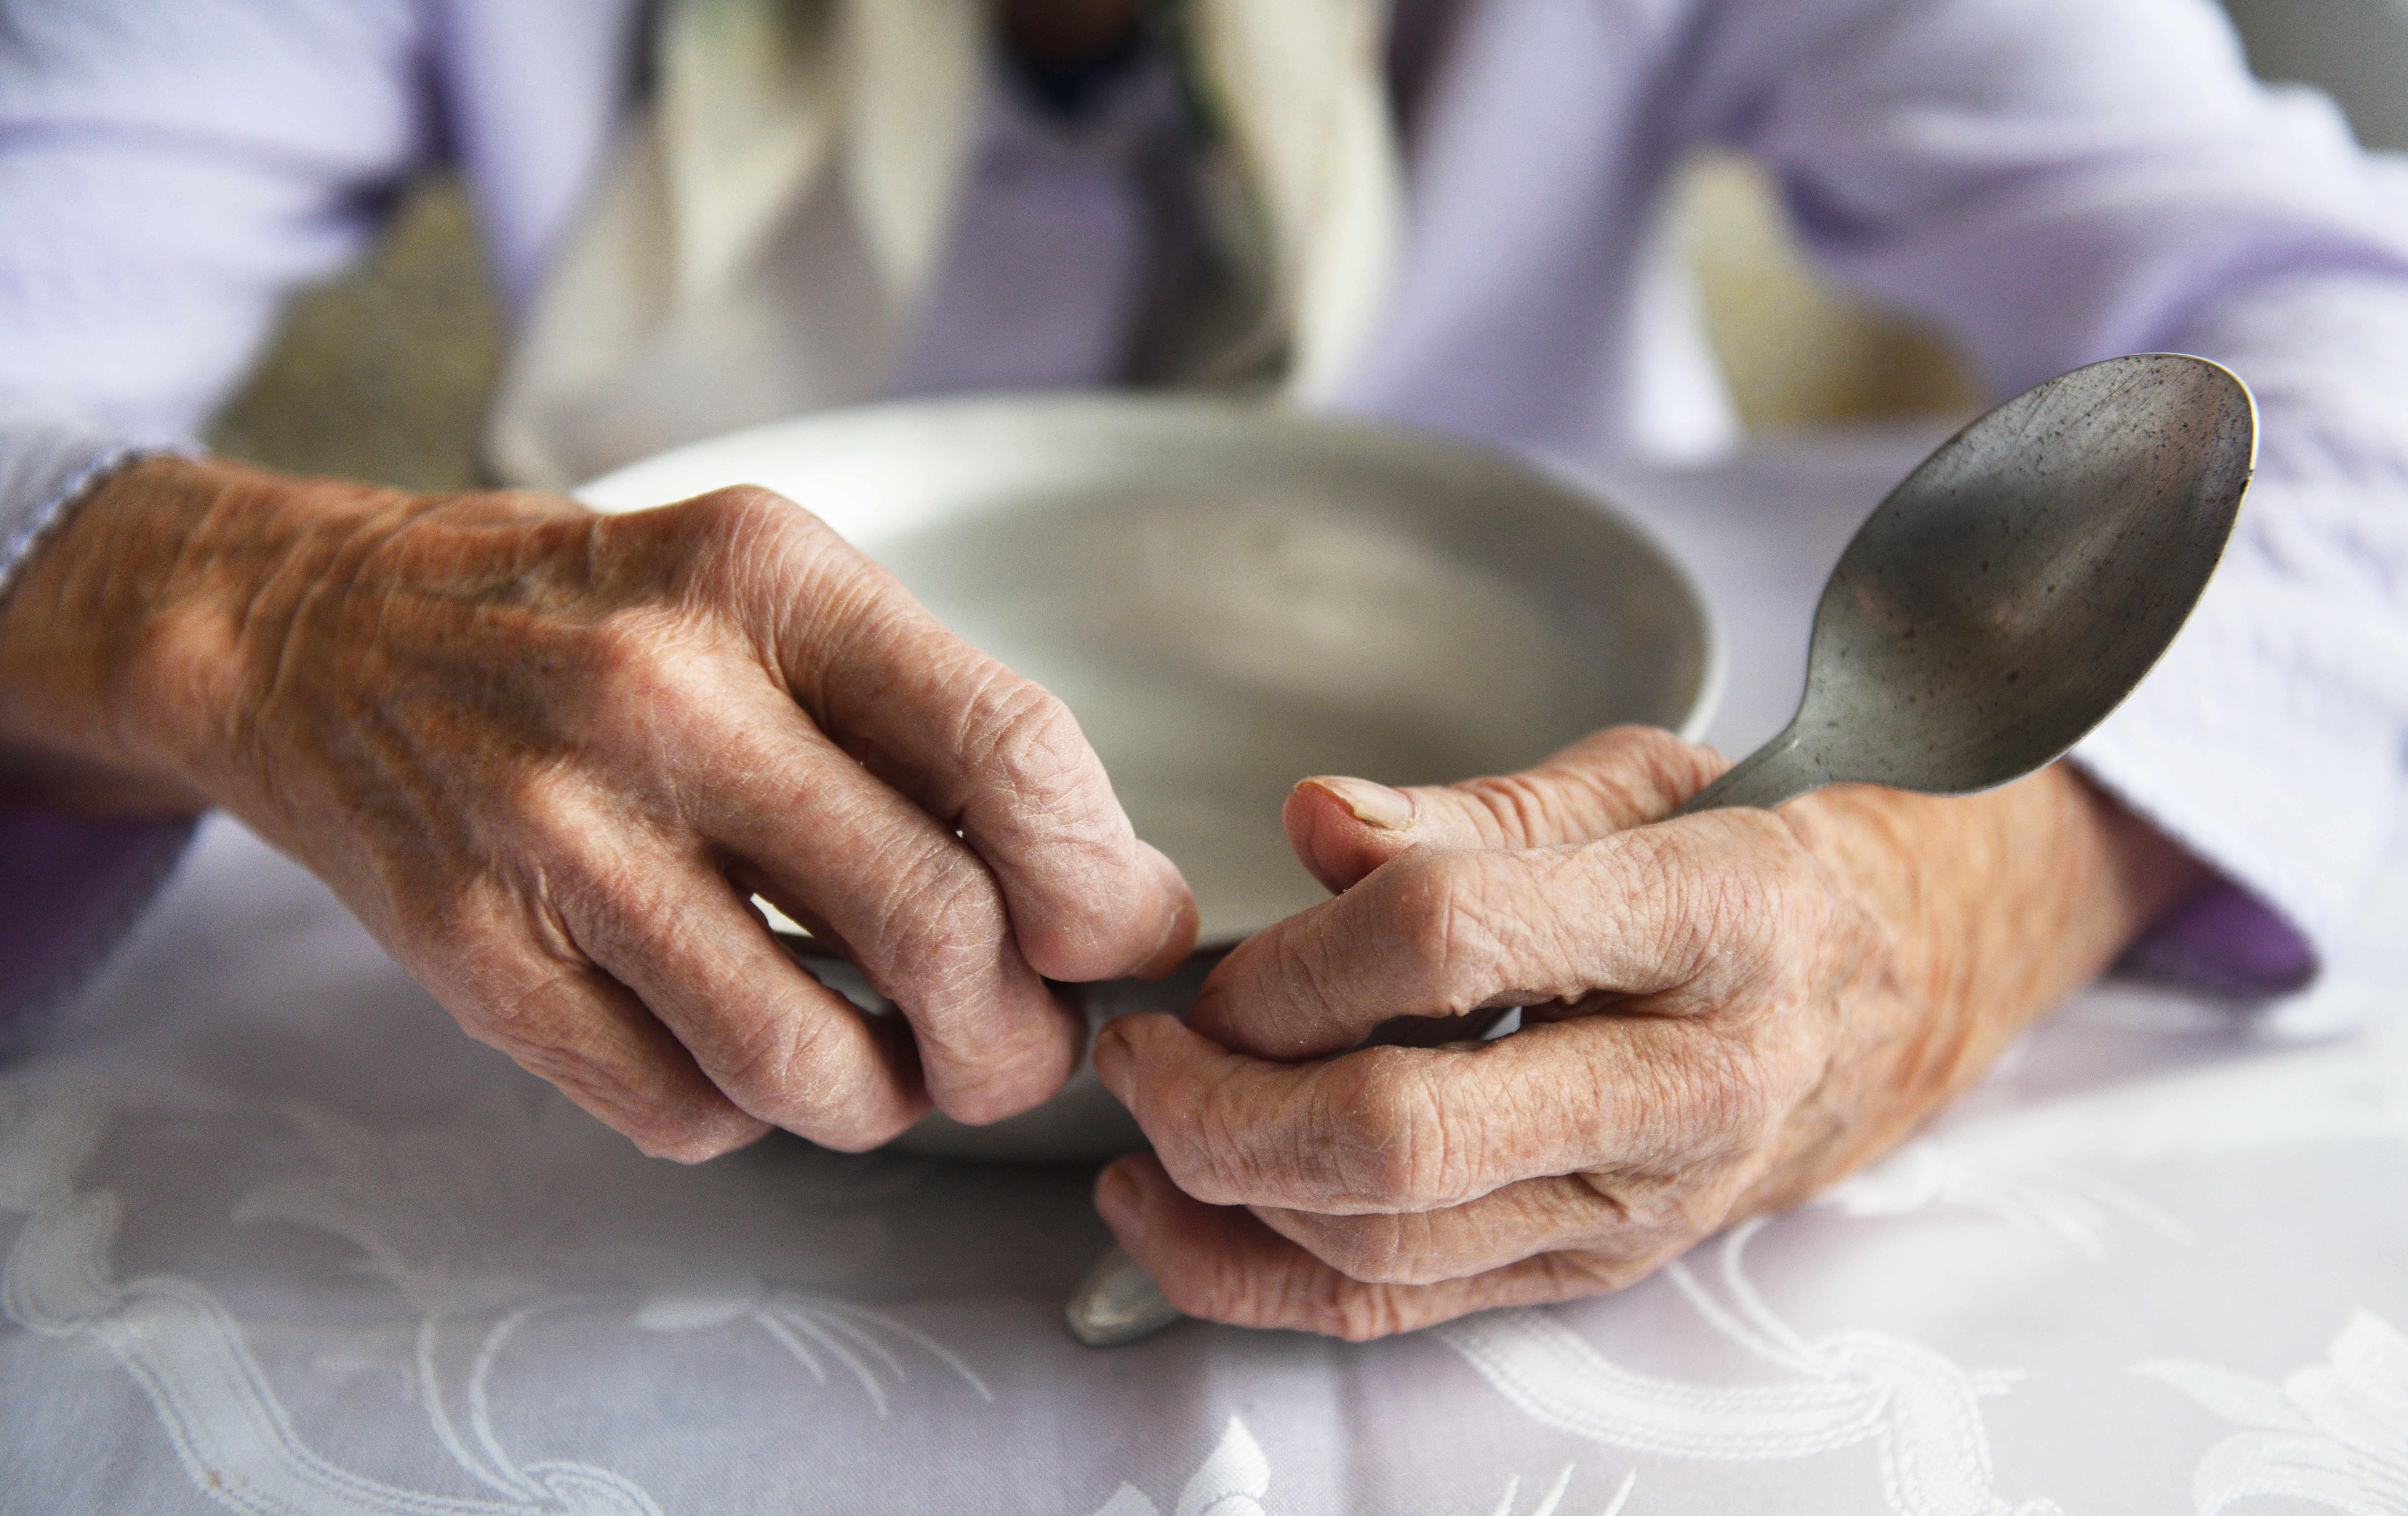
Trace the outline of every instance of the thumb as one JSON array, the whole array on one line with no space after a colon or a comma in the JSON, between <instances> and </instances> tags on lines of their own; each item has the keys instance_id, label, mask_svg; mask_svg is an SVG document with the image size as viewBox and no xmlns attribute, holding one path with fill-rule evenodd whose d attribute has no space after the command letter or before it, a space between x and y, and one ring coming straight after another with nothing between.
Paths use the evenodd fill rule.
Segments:
<instances>
[{"instance_id":1,"label":"thumb","mask_svg":"<svg viewBox=\"0 0 2408 1516\"><path fill-rule=\"evenodd\" d=\"M1658 728L1622 725L1595 732L1529 769L1446 785L1397 789L1354 777L1318 776L1300 780L1284 804L1283 821L1296 856L1327 889L1339 894L1409 849L1429 845L1496 850L1577 844L1660 819L1730 765L1718 751Z\"/></svg>"}]
</instances>

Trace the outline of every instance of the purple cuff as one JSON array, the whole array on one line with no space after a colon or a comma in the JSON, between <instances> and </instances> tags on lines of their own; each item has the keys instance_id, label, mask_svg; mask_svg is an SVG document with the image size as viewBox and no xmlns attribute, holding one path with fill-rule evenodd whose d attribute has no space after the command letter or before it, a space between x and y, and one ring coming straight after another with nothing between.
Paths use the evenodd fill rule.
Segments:
<instances>
[{"instance_id":1,"label":"purple cuff","mask_svg":"<svg viewBox=\"0 0 2408 1516\"><path fill-rule=\"evenodd\" d=\"M29 808L0 808L0 1050L23 1040L40 1022L42 1013L79 983L116 946L179 860L197 822L195 818L74 818Z\"/></svg>"},{"instance_id":2,"label":"purple cuff","mask_svg":"<svg viewBox=\"0 0 2408 1516\"><path fill-rule=\"evenodd\" d=\"M2182 906L2128 949L2118 968L2154 979L2169 980L2221 995L2259 999L2300 990L2317 973L2316 956L2305 938L2272 909L2235 884L2220 880Z\"/></svg>"}]
</instances>

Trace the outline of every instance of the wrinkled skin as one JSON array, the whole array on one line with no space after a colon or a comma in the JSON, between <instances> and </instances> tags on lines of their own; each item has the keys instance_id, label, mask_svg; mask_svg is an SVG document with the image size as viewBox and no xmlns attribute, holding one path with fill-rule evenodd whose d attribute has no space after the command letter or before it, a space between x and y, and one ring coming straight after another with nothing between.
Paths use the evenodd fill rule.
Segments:
<instances>
[{"instance_id":1,"label":"wrinkled skin","mask_svg":"<svg viewBox=\"0 0 2408 1516\"><path fill-rule=\"evenodd\" d=\"M1168 969L1193 941L1194 904L1173 866L1135 837L1096 760L1060 702L939 626L896 582L805 511L764 491L737 489L622 518L531 492L427 497L209 463L154 458L108 479L28 561L0 608L0 754L16 797L98 809L170 811L220 803L316 872L461 1023L653 1153L700 1160L781 1126L843 1149L882 1142L935 1104L970 1123L1019 1112L1052 1094L1075 1064L1081 1030L1042 982ZM867 1021L791 962L749 906L753 892L838 941L905 1014L908 1034Z\"/></svg>"},{"instance_id":2,"label":"wrinkled skin","mask_svg":"<svg viewBox=\"0 0 2408 1516\"><path fill-rule=\"evenodd\" d=\"M1986 795L1948 801L1865 787L1828 789L1774 810L1726 810L1654 823L1726 766L1720 755L1656 730L1600 732L1527 773L1402 794L1340 778L1300 784L1285 814L1296 852L1338 896L1253 937L1219 965L1189 1017L1126 1016L1098 1036L1095 1065L1153 1140L1156 1153L1120 1159L1098 1180L1097 1206L1124 1245L1184 1312L1219 1321L1369 1338L1493 1306L1578 1298L1633 1282L1731 1221L1797 1202L1891 1146L1977 1076L2032 1019L2099 971L2129 937L2205 878L2196 864L2059 765ZM1436 1048L1355 1047L1383 1020L1526 1003L1519 1033Z\"/></svg>"},{"instance_id":3,"label":"wrinkled skin","mask_svg":"<svg viewBox=\"0 0 2408 1516\"><path fill-rule=\"evenodd\" d=\"M1013 1113L1051 1094L1076 1060L1076 1028L1041 982L1167 969L1188 950L1196 913L1175 869L1133 837L1095 759L1059 703L961 642L805 510L749 489L614 519L532 493L423 497L213 464L155 459L112 476L28 561L0 605L0 772L15 797L115 811L225 806L319 873L460 1021L653 1152L697 1160L780 1124L840 1148L874 1145L935 1104L971 1122ZM1404 794L1338 778L1300 784L1285 814L1297 853L1337 897L1254 937L1219 966L1190 1019L1127 1017L1097 1039L1096 1064L1158 1148L1107 1169L1096 1196L1108 1223L1182 1309L1218 1320L1369 1337L1496 1304L1570 1298L1629 1283L1732 1219L1799 1199L1894 1143L2203 875L2197 865L2061 766L1971 800L1836 788L1784 807L1656 822L1723 767L1721 756L1657 731L1612 730L1526 773ZM786 959L745 903L755 891L841 944L905 1013L906 1028L864 1019ZM1524 1031L1494 1042L1350 1051L1382 1021L1526 1004Z\"/></svg>"}]
</instances>

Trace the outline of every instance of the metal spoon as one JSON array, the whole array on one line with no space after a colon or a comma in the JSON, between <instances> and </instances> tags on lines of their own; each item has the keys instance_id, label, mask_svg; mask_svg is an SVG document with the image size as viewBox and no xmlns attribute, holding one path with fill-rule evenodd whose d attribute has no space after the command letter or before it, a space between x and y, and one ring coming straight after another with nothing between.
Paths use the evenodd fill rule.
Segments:
<instances>
[{"instance_id":1,"label":"metal spoon","mask_svg":"<svg viewBox=\"0 0 2408 1516\"><path fill-rule=\"evenodd\" d=\"M2157 662L2195 605L2221 554L2255 464L2255 407L2246 386L2221 365L2179 354L2143 354L2098 362L2042 383L1974 421L1912 472L1859 528L1827 583L1813 622L1805 691L1789 726L1675 811L1675 815L1728 806L1770 807L1828 783L1861 780L1935 794L1966 794L2018 779L2061 756L2111 712Z\"/></svg>"},{"instance_id":2,"label":"metal spoon","mask_svg":"<svg viewBox=\"0 0 2408 1516\"><path fill-rule=\"evenodd\" d=\"M1860 780L1937 794L1966 794L2014 781L2057 759L2115 708L2158 659L2192 609L2220 557L2255 465L2255 402L2240 379L2214 362L2177 354L2141 354L2095 363L2042 383L1982 416L1941 447L1890 493L1857 532L1828 581L1813 622L1805 691L1788 727L1674 811L1675 816L1727 806L1771 807L1828 783ZM1138 1264L1116 1246L1097 1261L1065 1310L1071 1334L1091 1347L1131 1342L1181 1317Z\"/></svg>"}]
</instances>

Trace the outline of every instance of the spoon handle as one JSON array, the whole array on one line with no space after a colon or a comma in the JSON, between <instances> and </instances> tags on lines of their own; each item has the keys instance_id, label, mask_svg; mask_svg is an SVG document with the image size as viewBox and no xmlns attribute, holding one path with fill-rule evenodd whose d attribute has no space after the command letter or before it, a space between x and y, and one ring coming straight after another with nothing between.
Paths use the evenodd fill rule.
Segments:
<instances>
[{"instance_id":1,"label":"spoon handle","mask_svg":"<svg viewBox=\"0 0 2408 1516\"><path fill-rule=\"evenodd\" d=\"M1807 752L1793 723L1672 811L1674 817L1728 807L1771 808L1831 781L1831 777Z\"/></svg>"}]
</instances>

